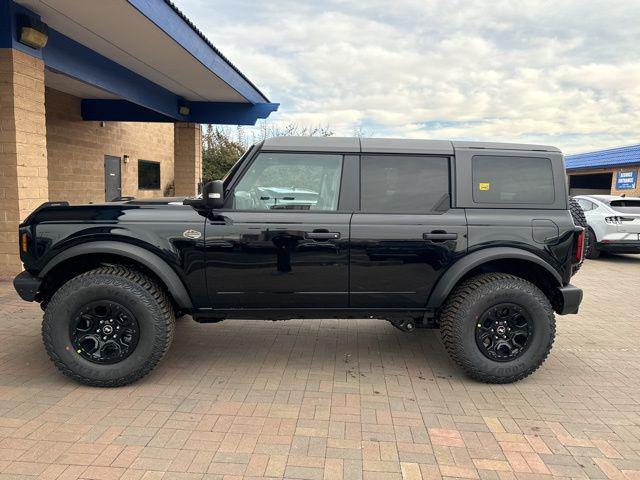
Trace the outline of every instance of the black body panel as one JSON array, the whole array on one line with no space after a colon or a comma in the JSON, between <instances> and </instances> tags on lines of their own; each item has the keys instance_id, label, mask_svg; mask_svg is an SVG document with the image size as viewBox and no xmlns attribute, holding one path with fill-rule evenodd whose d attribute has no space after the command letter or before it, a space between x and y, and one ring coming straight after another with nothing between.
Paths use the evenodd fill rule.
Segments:
<instances>
[{"instance_id":1,"label":"black body panel","mask_svg":"<svg viewBox=\"0 0 640 480\"><path fill-rule=\"evenodd\" d=\"M190 297L194 308L208 307L208 296L205 285L203 248L205 239L186 238L184 232L193 231L204 233L205 218L190 207L170 204L137 202L137 205L118 204L46 207L35 212L21 225L21 231L27 232L31 239L28 252L21 255L27 270L35 275L45 274L63 258L72 261L73 256L90 254L103 255L107 253L136 260L152 270L169 269L183 284ZM96 242L107 242L117 247L111 252L106 252ZM141 258L126 253L136 249L146 252ZM122 244L121 252L116 248Z\"/></svg>"},{"instance_id":2,"label":"black body panel","mask_svg":"<svg viewBox=\"0 0 640 480\"><path fill-rule=\"evenodd\" d=\"M267 141L252 148L237 164L223 184L226 197L250 169L261 148L269 152L329 153L343 157L337 211L318 208L319 203L304 209L234 210L228 201L223 209L194 208L180 204L180 199L155 199L96 205L70 206L64 203L46 205L33 212L20 227L21 243L27 243L21 257L27 271L16 278L14 285L23 299L47 302L41 292L54 276L84 258L92 257L104 263L133 262L152 272L167 289L179 311L192 313L199 321L230 316L237 318L345 317L396 314L433 316L459 281L474 270L498 261L510 267L519 262L543 276L544 289L559 313L575 313L581 300L581 291L569 284L578 255L580 228L576 228L566 205L562 155L555 149L528 151L529 146L509 146L504 155L544 157L553 163L554 204L546 205L486 205L474 203L471 160L484 146L445 142L406 141L404 149L385 140L367 141L364 149L358 139L310 139L308 148L299 147L308 140ZM361 210L361 152L380 156L394 153L442 157L450 170L449 198L430 213L368 213ZM501 155L495 144L483 154Z\"/></svg>"},{"instance_id":3,"label":"black body panel","mask_svg":"<svg viewBox=\"0 0 640 480\"><path fill-rule=\"evenodd\" d=\"M351 307L360 308L401 308L424 309L430 292L444 271L465 254L467 247L467 230L464 210L452 209L442 214L408 215L355 213L351 225L351 275L350 279Z\"/></svg>"},{"instance_id":4,"label":"black body panel","mask_svg":"<svg viewBox=\"0 0 640 480\"><path fill-rule=\"evenodd\" d=\"M298 212L256 212L214 211L208 219L206 229L206 265L210 304L215 309L244 308L348 308L349 230L350 213Z\"/></svg>"}]
</instances>

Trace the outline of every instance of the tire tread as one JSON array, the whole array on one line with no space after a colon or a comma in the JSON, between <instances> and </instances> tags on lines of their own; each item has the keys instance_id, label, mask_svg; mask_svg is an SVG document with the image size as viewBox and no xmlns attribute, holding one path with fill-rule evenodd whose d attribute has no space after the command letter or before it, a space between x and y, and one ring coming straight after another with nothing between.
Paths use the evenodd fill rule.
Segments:
<instances>
[{"instance_id":1,"label":"tire tread","mask_svg":"<svg viewBox=\"0 0 640 480\"><path fill-rule=\"evenodd\" d=\"M461 367L470 377L485 383L501 384L514 382L527 377L537 370L547 358L555 338L555 321L552 308L547 298L536 286L520 277L504 273L486 273L467 279L457 286L449 297L440 313L440 326L441 338L444 346L453 361ZM542 301L548 313L553 320L550 325L551 331L548 347L540 361L518 374L509 376L500 376L488 374L478 369L469 358L464 357L459 350L455 341L456 334L455 330L462 327L459 313L463 310L467 298L475 291L480 288L491 284L507 282L512 285L516 285L528 289Z\"/></svg>"},{"instance_id":2,"label":"tire tread","mask_svg":"<svg viewBox=\"0 0 640 480\"><path fill-rule=\"evenodd\" d=\"M87 385L99 387L116 387L130 384L140 379L148 374L164 356L172 342L175 329L175 315L172 304L165 291L153 280L136 270L119 265L101 267L81 274L75 277L62 286L53 296L45 312L42 328L42 336L45 347L50 358L54 364L62 373L76 381ZM68 367L62 360L53 347L52 330L55 326L55 322L46 314L60 303L72 292L98 275L114 277L132 282L143 288L150 295L160 308L165 325L163 333L161 324L155 323L156 334L153 339L155 343L152 355L142 367L122 377L110 380L98 380L79 374ZM123 288L131 288L125 282L118 285Z\"/></svg>"}]
</instances>

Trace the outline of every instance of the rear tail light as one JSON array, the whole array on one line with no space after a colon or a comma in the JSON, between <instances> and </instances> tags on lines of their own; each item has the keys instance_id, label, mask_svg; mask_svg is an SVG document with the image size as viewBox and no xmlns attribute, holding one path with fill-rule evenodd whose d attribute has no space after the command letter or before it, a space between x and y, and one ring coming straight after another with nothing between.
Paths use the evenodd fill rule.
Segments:
<instances>
[{"instance_id":1,"label":"rear tail light","mask_svg":"<svg viewBox=\"0 0 640 480\"><path fill-rule=\"evenodd\" d=\"M584 250L585 230L583 229L578 235L576 243L575 262L578 263L583 259Z\"/></svg>"},{"instance_id":2,"label":"rear tail light","mask_svg":"<svg viewBox=\"0 0 640 480\"><path fill-rule=\"evenodd\" d=\"M634 221L633 217L611 216L612 217L605 217L605 221L607 224L616 225L620 225L624 222Z\"/></svg>"}]
</instances>

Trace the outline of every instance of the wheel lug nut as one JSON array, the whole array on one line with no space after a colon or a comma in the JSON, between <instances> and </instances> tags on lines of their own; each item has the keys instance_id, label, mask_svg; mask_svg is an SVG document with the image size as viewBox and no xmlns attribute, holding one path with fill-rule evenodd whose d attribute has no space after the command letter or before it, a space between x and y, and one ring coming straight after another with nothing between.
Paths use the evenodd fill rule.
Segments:
<instances>
[{"instance_id":1,"label":"wheel lug nut","mask_svg":"<svg viewBox=\"0 0 640 480\"><path fill-rule=\"evenodd\" d=\"M100 320L100 324L103 324L105 322L102 320Z\"/></svg>"},{"instance_id":2,"label":"wheel lug nut","mask_svg":"<svg viewBox=\"0 0 640 480\"><path fill-rule=\"evenodd\" d=\"M114 340L116 337L116 335L113 335Z\"/></svg>"},{"instance_id":3,"label":"wheel lug nut","mask_svg":"<svg viewBox=\"0 0 640 480\"><path fill-rule=\"evenodd\" d=\"M107 340L107 337L105 336L104 335L103 340Z\"/></svg>"}]
</instances>

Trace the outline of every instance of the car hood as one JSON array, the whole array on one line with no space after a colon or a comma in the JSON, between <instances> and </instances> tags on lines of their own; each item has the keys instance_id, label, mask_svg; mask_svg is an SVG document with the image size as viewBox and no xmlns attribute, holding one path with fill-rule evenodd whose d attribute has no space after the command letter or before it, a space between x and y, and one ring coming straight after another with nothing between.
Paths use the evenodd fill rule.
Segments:
<instances>
[{"instance_id":1,"label":"car hood","mask_svg":"<svg viewBox=\"0 0 640 480\"><path fill-rule=\"evenodd\" d=\"M36 209L22 222L21 226L26 226L48 221L53 222L109 221L117 219L125 212L139 209L175 211L177 209L194 210L190 207L182 205L185 197L164 197L124 201L75 205L70 205L66 202L47 202Z\"/></svg>"}]
</instances>

